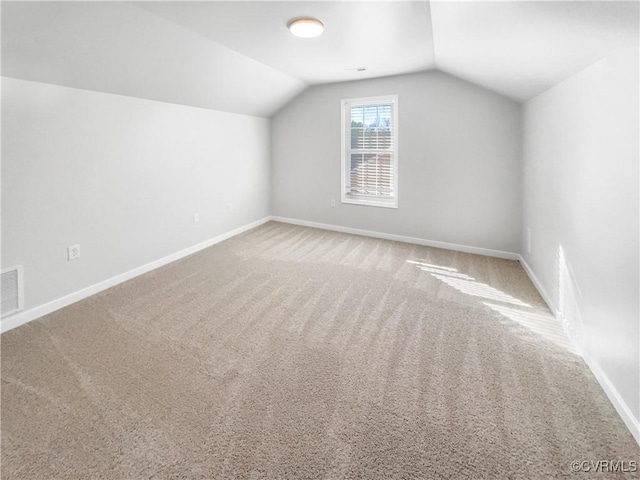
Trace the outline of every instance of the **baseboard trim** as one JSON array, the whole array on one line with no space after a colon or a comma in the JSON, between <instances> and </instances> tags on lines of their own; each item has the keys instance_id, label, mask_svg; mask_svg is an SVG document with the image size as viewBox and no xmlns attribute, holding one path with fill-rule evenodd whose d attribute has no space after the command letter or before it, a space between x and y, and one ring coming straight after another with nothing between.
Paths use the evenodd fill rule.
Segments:
<instances>
[{"instance_id":1,"label":"baseboard trim","mask_svg":"<svg viewBox=\"0 0 640 480\"><path fill-rule=\"evenodd\" d=\"M558 318L558 312L556 307L550 296L531 268L522 256L523 255L518 255L518 260L527 274L529 278L536 288L540 294L554 316L554 317Z\"/></svg>"},{"instance_id":2,"label":"baseboard trim","mask_svg":"<svg viewBox=\"0 0 640 480\"><path fill-rule=\"evenodd\" d=\"M582 357L615 409L638 444L640 445L640 422L636 419L631 410L622 398L618 391L595 359L591 357L584 351L579 351ZM519 261L532 282L548 306L554 317L560 321L557 308L546 290L524 258L520 255Z\"/></svg>"},{"instance_id":3,"label":"baseboard trim","mask_svg":"<svg viewBox=\"0 0 640 480\"><path fill-rule=\"evenodd\" d=\"M377 238L402 242L444 249L487 256L512 260L519 260L519 255L515 253L457 244L405 236L341 226L277 216L272 216L271 220L284 223L321 229L326 230Z\"/></svg>"},{"instance_id":4,"label":"baseboard trim","mask_svg":"<svg viewBox=\"0 0 640 480\"><path fill-rule=\"evenodd\" d=\"M640 422L635 417L630 409L606 374L601 368L597 361L588 355L584 353L583 358L596 379L630 432L640 446Z\"/></svg>"},{"instance_id":5,"label":"baseboard trim","mask_svg":"<svg viewBox=\"0 0 640 480\"><path fill-rule=\"evenodd\" d=\"M7 317L0 321L0 333L4 333L53 312L138 276L190 255L261 225L271 220L269 216L258 220L219 235L210 239L120 274L47 303Z\"/></svg>"}]
</instances>

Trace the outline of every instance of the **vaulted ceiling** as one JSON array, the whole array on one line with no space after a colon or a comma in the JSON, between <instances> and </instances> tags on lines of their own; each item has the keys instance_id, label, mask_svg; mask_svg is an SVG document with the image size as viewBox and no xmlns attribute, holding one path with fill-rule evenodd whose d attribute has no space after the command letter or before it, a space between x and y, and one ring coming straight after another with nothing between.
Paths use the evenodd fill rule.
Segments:
<instances>
[{"instance_id":1,"label":"vaulted ceiling","mask_svg":"<svg viewBox=\"0 0 640 480\"><path fill-rule=\"evenodd\" d=\"M2 72L5 76L238 113L269 116L310 85L438 69L473 82L519 101L531 98L620 48L638 47L638 2L533 1L529 2L380 1L267 1L17 2L2 2ZM325 22L325 34L312 40L293 37L286 28L287 21L297 16L313 16Z\"/></svg>"}]
</instances>

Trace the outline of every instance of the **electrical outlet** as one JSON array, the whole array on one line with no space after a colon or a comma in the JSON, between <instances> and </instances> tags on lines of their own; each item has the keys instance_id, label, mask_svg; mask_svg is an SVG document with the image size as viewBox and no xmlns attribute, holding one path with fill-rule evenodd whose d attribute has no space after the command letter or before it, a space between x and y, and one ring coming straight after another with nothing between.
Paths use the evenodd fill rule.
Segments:
<instances>
[{"instance_id":1,"label":"electrical outlet","mask_svg":"<svg viewBox=\"0 0 640 480\"><path fill-rule=\"evenodd\" d=\"M336 205L335 199L331 199L330 201L330 205L331 207L335 207Z\"/></svg>"},{"instance_id":2,"label":"electrical outlet","mask_svg":"<svg viewBox=\"0 0 640 480\"><path fill-rule=\"evenodd\" d=\"M200 217L199 213L194 213L193 216L193 220L194 224L195 224L199 223L200 219Z\"/></svg>"},{"instance_id":3,"label":"electrical outlet","mask_svg":"<svg viewBox=\"0 0 640 480\"><path fill-rule=\"evenodd\" d=\"M233 205L232 203L228 203L226 209L227 209L227 213L231 213L233 210Z\"/></svg>"},{"instance_id":4,"label":"electrical outlet","mask_svg":"<svg viewBox=\"0 0 640 480\"><path fill-rule=\"evenodd\" d=\"M67 250L68 254L68 261L71 261L80 258L81 254L80 253L80 246L78 245L71 245L73 246L69 246Z\"/></svg>"}]
</instances>

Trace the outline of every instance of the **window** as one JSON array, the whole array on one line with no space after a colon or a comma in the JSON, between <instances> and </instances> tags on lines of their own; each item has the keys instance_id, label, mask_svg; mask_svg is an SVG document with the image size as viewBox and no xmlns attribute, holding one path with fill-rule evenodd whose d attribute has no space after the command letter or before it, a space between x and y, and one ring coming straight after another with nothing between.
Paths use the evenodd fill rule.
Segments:
<instances>
[{"instance_id":1,"label":"window","mask_svg":"<svg viewBox=\"0 0 640 480\"><path fill-rule=\"evenodd\" d=\"M397 109L398 105L397 96L390 96L342 100L342 202L355 204L397 208Z\"/></svg>"}]
</instances>

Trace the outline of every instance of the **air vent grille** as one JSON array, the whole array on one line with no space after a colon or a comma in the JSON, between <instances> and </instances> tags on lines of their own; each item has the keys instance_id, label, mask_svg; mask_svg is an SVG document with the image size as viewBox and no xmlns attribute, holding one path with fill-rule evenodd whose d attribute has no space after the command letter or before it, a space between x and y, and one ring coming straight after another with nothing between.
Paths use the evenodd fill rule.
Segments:
<instances>
[{"instance_id":1,"label":"air vent grille","mask_svg":"<svg viewBox=\"0 0 640 480\"><path fill-rule=\"evenodd\" d=\"M20 266L16 266L2 271L0 278L1 290L1 316L4 317L12 314L23 309L23 282L22 267Z\"/></svg>"}]
</instances>

